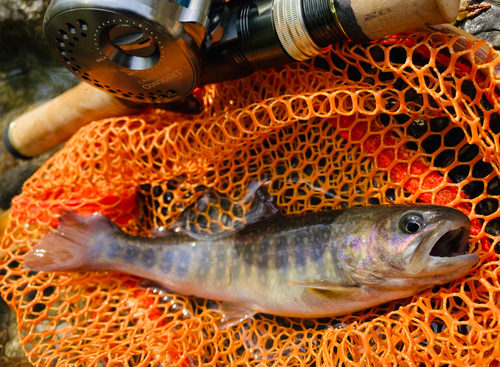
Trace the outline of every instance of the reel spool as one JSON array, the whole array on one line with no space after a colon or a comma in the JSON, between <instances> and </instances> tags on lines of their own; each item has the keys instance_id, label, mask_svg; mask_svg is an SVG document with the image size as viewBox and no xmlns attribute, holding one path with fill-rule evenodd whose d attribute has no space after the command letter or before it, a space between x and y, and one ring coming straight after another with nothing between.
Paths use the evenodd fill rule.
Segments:
<instances>
[{"instance_id":1,"label":"reel spool","mask_svg":"<svg viewBox=\"0 0 500 367\"><path fill-rule=\"evenodd\" d=\"M191 1L187 8L174 2L147 0L106 1L98 0L83 1L69 0L52 1L44 19L44 31L48 46L54 55L71 72L83 81L118 97L141 103L153 103L174 100L187 95L198 85L202 66L202 50L207 33L206 27L210 1Z\"/></svg>"}]
</instances>

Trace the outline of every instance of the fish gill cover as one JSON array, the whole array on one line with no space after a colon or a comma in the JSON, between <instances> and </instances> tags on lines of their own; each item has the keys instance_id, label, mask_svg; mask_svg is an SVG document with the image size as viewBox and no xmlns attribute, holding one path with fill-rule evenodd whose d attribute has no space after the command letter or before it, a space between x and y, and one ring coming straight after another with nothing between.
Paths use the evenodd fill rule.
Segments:
<instances>
[{"instance_id":1,"label":"fish gill cover","mask_svg":"<svg viewBox=\"0 0 500 367\"><path fill-rule=\"evenodd\" d=\"M22 194L15 198L0 253L1 295L17 313L21 342L32 364L43 366L98 366L237 365L338 366L373 365L498 366L500 361L499 257L500 127L497 68L500 58L491 48L480 60L475 55L485 43L444 34L408 33L360 46L344 42L311 62L258 73L244 79L204 88L199 95L206 107L202 116L190 117L152 109L141 115L101 120L84 127L24 185ZM215 326L218 302L156 292L141 287L139 278L119 273L91 272L69 273L29 272L21 268L26 253L42 236L56 228L59 209L63 207L84 215L98 211L108 216L124 230L133 235L148 235L154 226L171 226L187 208L194 232L217 232L240 226L247 208L241 199L252 182L264 183L284 215L352 206L410 202L424 202L455 207L467 214L472 222L470 251L479 254L482 261L464 278L407 299L395 301L357 313L334 318L296 319L259 314L249 321L222 331ZM462 52L454 47L460 42L467 42Z\"/></svg>"}]
</instances>

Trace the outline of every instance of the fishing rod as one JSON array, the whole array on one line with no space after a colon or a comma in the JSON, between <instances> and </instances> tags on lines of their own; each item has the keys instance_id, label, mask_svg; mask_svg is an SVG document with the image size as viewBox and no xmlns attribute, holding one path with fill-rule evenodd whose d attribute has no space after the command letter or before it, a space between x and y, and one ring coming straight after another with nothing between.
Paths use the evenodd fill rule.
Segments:
<instances>
[{"instance_id":1,"label":"fishing rod","mask_svg":"<svg viewBox=\"0 0 500 367\"><path fill-rule=\"evenodd\" d=\"M197 87L244 77L257 70L277 67L309 59L328 50L332 44L348 40L361 43L425 25L448 23L454 20L458 13L460 1L456 0L178 0L52 0L44 16L44 34L49 48L54 56L76 77L95 88L94 93L85 88L86 93L94 94L102 100L108 100L102 95L110 95L109 102L98 103L88 118L107 114L106 103L114 106L108 114L115 113L117 104L126 106L123 110L138 109L144 104L163 103L162 108L178 108L179 102L186 108L184 112L199 113L192 103L183 103ZM35 146L26 143L43 137L47 144L51 138L47 134L51 123L50 108L44 107L44 123L37 123L38 129L32 128L36 110L27 118L20 118L9 126L4 136L8 149L19 157L29 157L39 154ZM60 122L62 128L52 128L51 132L65 130L64 137L84 123L80 120L73 124L69 113L65 121L59 114L56 120ZM72 98L78 105L79 95L75 91L66 96L66 102ZM24 136L22 143L16 136Z\"/></svg>"}]
</instances>

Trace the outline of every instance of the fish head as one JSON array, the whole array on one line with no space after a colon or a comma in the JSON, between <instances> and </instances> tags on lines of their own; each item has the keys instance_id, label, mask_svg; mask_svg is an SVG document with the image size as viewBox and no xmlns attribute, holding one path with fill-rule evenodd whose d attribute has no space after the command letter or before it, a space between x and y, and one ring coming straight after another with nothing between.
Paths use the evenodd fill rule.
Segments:
<instances>
[{"instance_id":1,"label":"fish head","mask_svg":"<svg viewBox=\"0 0 500 367\"><path fill-rule=\"evenodd\" d=\"M395 205L393 206L381 206L376 214L360 220L358 225L363 227L360 231L362 238L358 238L355 246L344 242L340 255L347 260L347 265L358 283L380 290L407 290L410 295L438 284L443 284L467 274L479 260L478 254L467 254L471 223L468 217L457 209L432 205Z\"/></svg>"}]
</instances>

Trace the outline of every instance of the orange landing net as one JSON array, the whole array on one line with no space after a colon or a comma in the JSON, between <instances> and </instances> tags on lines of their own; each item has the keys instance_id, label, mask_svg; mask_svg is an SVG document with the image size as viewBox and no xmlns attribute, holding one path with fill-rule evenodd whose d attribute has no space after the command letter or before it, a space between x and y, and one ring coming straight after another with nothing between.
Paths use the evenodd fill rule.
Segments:
<instances>
[{"instance_id":1,"label":"orange landing net","mask_svg":"<svg viewBox=\"0 0 500 367\"><path fill-rule=\"evenodd\" d=\"M206 88L198 94L206 107L202 116L190 117L152 109L141 115L100 120L83 128L25 184L22 194L15 198L0 252L1 295L17 313L21 342L32 364L43 366L188 366L192 365L359 366L498 366L500 361L499 207L500 105L497 93L499 54L488 48L481 58L476 57L485 43L466 41L455 35L408 33L361 46L346 43L311 61L274 71L258 72L248 78ZM208 210L195 214L193 230L210 231L230 229L247 208L236 207L249 184L255 181L265 184L284 215L352 206L410 202L425 202L456 207L470 216L472 222L471 251L480 255L482 261L467 277L404 300L395 301L365 311L333 318L311 320L286 318L260 314L248 322L220 332L215 326L217 302L176 295L158 294L140 287L138 278L118 273L35 273L22 270L23 257L42 236L56 228L58 209L64 207L82 214L98 211L107 215L130 234L147 236L154 226L173 224L184 210L201 200L200 184L214 193ZM456 46L466 42L464 51Z\"/></svg>"}]
</instances>

